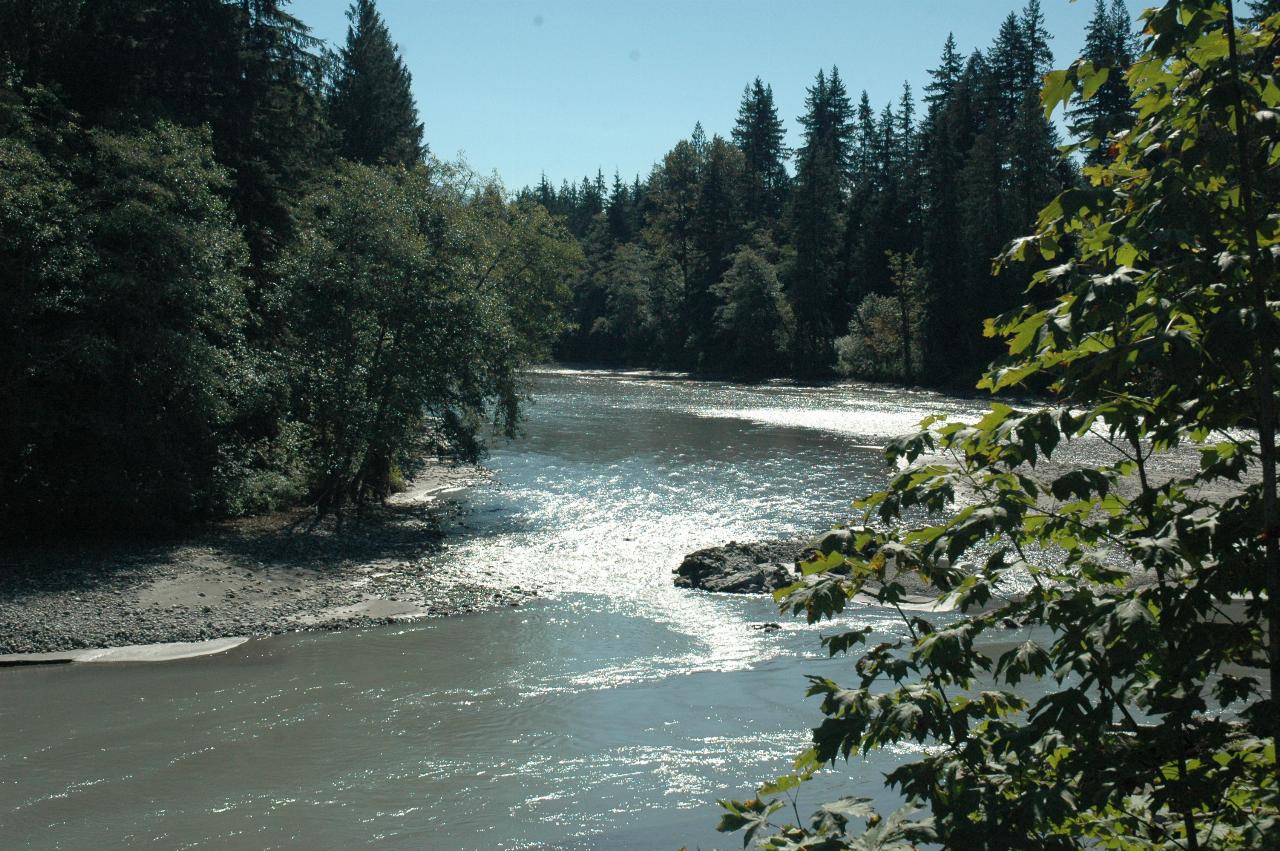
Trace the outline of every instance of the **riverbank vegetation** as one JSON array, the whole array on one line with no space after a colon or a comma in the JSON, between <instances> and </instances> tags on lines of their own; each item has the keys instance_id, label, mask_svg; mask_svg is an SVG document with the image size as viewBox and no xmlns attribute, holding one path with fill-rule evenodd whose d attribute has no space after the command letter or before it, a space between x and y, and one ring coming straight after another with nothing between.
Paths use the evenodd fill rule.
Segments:
<instances>
[{"instance_id":1,"label":"riverbank vegetation","mask_svg":"<svg viewBox=\"0 0 1280 851\"><path fill-rule=\"evenodd\" d=\"M819 71L807 92L799 148L789 151L771 87L758 78L745 87L732 134L707 136L700 125L665 154L649 175L627 182L601 174L556 187L547 180L520 193L566 219L587 259L574 287L572 318L576 328L556 348L563 359L667 367L741 376L821 377L842 374L970 389L999 347L981 335L982 321L1019 304L1035 267L1010 269L994 277L990 261L1005 243L1033 224L1038 210L1064 188L1081 184L1077 160L1060 151L1059 131L1039 107L1040 81L1054 61L1039 0L1029 0L1022 12L1008 15L989 47L966 54L949 38L922 94L905 85L897 102L875 106L865 92L855 99L838 67ZM1133 57L1132 20L1122 0L1097 0L1085 45L1087 59L1125 68ZM1079 133L1124 124L1131 109L1121 84L1112 79L1097 96L1073 106L1069 123ZM740 302L743 248L756 253L753 277L772 281L782 297ZM747 361L735 344L749 336L762 348Z\"/></svg>"},{"instance_id":2,"label":"riverbank vegetation","mask_svg":"<svg viewBox=\"0 0 1280 851\"><path fill-rule=\"evenodd\" d=\"M314 39L282 0L108 0L104 2L5 0L0 35L0 511L0 530L11 535L45 529L165 526L194 519L254 512L306 500L325 510L388 492L428 453L445 446L475 456L487 422L509 432L519 422L519 367L546 356L559 332L580 250L562 226L537 205L508 198L499 184L429 156L410 88L410 77L372 0L352 3L347 41L336 53Z\"/></svg>"},{"instance_id":3,"label":"riverbank vegetation","mask_svg":"<svg viewBox=\"0 0 1280 851\"><path fill-rule=\"evenodd\" d=\"M998 404L977 423L933 419L886 451L898 470L886 489L859 501L865 525L850 531L850 544L808 561L803 581L778 593L784 607L815 622L841 614L859 592L893 608L903 600L905 579L925 581L960 610L946 619L903 611L900 638L862 650L871 628L836 631L822 640L831 655L856 655L849 684L809 677L824 718L792 773L767 784L749 801L726 801L722 830L741 830L769 849L907 849L931 842L956 849L1256 849L1280 847L1280 805L1276 745L1280 724L1280 526L1276 473L1278 315L1275 265L1280 228L1275 212L1280 162L1279 7L1260 3L1242 23L1229 0L1171 0L1145 13L1141 50L1130 69L1084 60L1044 77L1045 113L1078 99L1086 116L1113 80L1126 83L1129 124L1099 121L1082 145L1085 184L1068 187L1041 210L1031 235L1012 241L996 266L1034 269L1029 301L988 322L988 332L1007 348L982 381L992 392L1040 381L1056 393L1056 405L1029 411ZM884 819L859 797L826 803L807 821L787 797L824 765L903 745L913 754L885 778L911 805ZM1089 468L1054 465L1069 442L1104 440L1122 459ZM1188 473L1160 462L1180 447L1199 451L1200 469ZM1030 581L1023 595L1009 596L1009 577Z\"/></svg>"}]
</instances>

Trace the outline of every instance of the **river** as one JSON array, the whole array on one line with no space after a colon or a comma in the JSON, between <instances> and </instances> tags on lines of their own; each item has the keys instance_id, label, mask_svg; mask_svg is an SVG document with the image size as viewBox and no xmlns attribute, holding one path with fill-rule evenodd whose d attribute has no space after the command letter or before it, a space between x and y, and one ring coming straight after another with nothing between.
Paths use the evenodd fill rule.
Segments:
<instances>
[{"instance_id":1,"label":"river","mask_svg":"<svg viewBox=\"0 0 1280 851\"><path fill-rule=\"evenodd\" d=\"M467 509L440 557L443 563L500 587L537 588L543 598L530 606L369 630L301 634L251 641L225 654L165 663L34 667L0 670L0 847L252 848L629 849L740 847L740 837L716 835L717 797L749 797L755 785L785 770L821 714L803 695L806 673L847 674L849 661L822 659L818 628L780 617L769 598L705 594L673 588L670 573L684 553L703 546L810 531L849 516L850 500L885 481L880 448L933 411L974 415L977 403L933 394L867 386L809 388L780 384L746 387L664 375L563 370L536 372L525 436L496 446L487 463L494 477L460 495ZM829 771L800 793L800 812L836 795L863 794L891 809L896 800L881 789L881 774L910 750L876 754ZM844 620L896 635L896 614L866 606Z\"/></svg>"}]
</instances>

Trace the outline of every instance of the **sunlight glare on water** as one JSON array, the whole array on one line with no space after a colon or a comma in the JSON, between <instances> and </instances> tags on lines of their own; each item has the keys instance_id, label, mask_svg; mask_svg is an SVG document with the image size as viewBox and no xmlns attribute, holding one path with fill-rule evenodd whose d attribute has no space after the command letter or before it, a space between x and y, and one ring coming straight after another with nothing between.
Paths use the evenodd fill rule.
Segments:
<instances>
[{"instance_id":1,"label":"sunlight glare on water","mask_svg":"<svg viewBox=\"0 0 1280 851\"><path fill-rule=\"evenodd\" d=\"M488 461L496 480L474 495L474 535L450 548L450 559L474 573L489 571L496 586L518 584L557 596L579 591L593 596L589 604L666 624L693 640L679 653L577 675L573 684L607 687L677 670L734 670L758 661L759 644L718 595L692 594L673 588L670 572L689 551L724 543L811 533L851 517L851 501L883 483L882 447L890 438L913 431L925 416L940 409L959 416L976 416L980 409L934 393L859 386L810 388L775 384L748 386L684 380L660 373L551 369L538 373L528 439L496 450Z\"/></svg>"}]
</instances>

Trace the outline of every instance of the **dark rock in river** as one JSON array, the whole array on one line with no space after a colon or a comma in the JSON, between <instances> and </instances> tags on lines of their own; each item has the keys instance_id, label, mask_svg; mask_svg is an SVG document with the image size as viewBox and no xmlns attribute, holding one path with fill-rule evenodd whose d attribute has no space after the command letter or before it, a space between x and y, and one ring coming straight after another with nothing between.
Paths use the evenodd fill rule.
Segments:
<instances>
[{"instance_id":1,"label":"dark rock in river","mask_svg":"<svg viewBox=\"0 0 1280 851\"><path fill-rule=\"evenodd\" d=\"M809 547L807 539L788 539L750 543L731 542L724 546L708 548L689 554L675 571L675 585L679 587L729 593L769 593L792 584L797 578L796 562Z\"/></svg>"},{"instance_id":2,"label":"dark rock in river","mask_svg":"<svg viewBox=\"0 0 1280 851\"><path fill-rule=\"evenodd\" d=\"M810 556L836 552L868 558L875 553L874 547L857 548L857 535L866 528L857 526L827 531L812 538L797 538L746 543L731 542L724 546L708 548L689 554L675 571L674 583L677 587L729 593L770 593L794 583L800 579L799 562ZM915 575L894 573L893 579L907 594L932 600L936 591ZM879 587L878 583L870 582L866 589L871 591ZM962 565L967 571L972 571L972 566ZM848 571L839 567L834 571Z\"/></svg>"}]
</instances>

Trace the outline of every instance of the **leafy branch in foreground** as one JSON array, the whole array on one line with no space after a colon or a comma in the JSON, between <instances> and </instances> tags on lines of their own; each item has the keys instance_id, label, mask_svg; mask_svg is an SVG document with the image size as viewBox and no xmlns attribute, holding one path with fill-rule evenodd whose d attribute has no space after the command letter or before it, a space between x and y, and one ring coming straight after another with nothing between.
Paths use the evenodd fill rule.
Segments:
<instances>
[{"instance_id":1,"label":"leafy branch in foreground","mask_svg":"<svg viewBox=\"0 0 1280 851\"><path fill-rule=\"evenodd\" d=\"M1239 27L1230 1L1173 0L1145 13L1143 51L1125 77L1135 108L1134 126L1116 136L1085 140L1082 149L1106 153L1085 169L1086 185L1067 190L1041 212L1035 233L1014 243L996 263L1060 261L1036 275L1029 305L987 323L1009 350L982 382L992 392L1022 386L1052 389L1056 405L1028 411L997 404L975 424L933 419L886 451L898 470L885 490L858 502L869 525L849 530L847 544L809 562L803 581L779 593L784 611L803 612L810 623L840 615L859 593L898 607L907 575L922 578L959 612L941 619L903 611L904 637L862 650L851 686L811 676L825 718L791 774L764 787L752 802L726 802L722 830L744 829L767 849L900 847L931 840L950 848L1274 848L1280 843L1276 743L1280 714L1269 685L1277 680L1280 564L1275 468L1277 306L1274 267L1280 240L1276 203L1280 157L1280 87L1275 78L1280 15ZM908 740L927 744L923 757L889 772L886 783L933 813L927 822L896 815L897 838L879 839L882 822L860 804L804 825L773 826L778 796L833 762ZM1096 93L1113 71L1083 61L1045 79L1045 110ZM1062 458L1070 443L1108 450L1111 460L1084 467ZM824 639L832 656L863 647L870 632L852 629ZM1012 621L1025 627L1012 644L987 633ZM1025 681L1038 681L1042 696L1014 691ZM1009 594L1015 577L1027 590Z\"/></svg>"}]
</instances>

